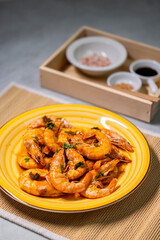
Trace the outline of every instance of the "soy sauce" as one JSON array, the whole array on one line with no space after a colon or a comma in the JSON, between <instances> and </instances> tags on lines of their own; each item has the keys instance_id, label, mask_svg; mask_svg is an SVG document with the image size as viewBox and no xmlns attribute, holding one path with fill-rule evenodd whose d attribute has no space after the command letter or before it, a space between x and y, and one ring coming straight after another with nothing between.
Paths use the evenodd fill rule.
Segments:
<instances>
[{"instance_id":1,"label":"soy sauce","mask_svg":"<svg viewBox=\"0 0 160 240\"><path fill-rule=\"evenodd\" d=\"M159 73L157 71L151 68L147 67L141 67L143 68L138 68L135 72L138 74L142 76L151 77L156 75Z\"/></svg>"}]
</instances>

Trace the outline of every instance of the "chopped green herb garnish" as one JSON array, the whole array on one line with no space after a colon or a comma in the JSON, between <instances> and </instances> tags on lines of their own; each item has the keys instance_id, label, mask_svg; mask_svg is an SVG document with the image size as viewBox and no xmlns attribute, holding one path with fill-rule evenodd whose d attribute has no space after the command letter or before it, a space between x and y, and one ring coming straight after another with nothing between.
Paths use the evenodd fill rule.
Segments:
<instances>
[{"instance_id":1,"label":"chopped green herb garnish","mask_svg":"<svg viewBox=\"0 0 160 240\"><path fill-rule=\"evenodd\" d=\"M46 167L46 168L49 172L50 167L50 163L48 163Z\"/></svg>"},{"instance_id":2,"label":"chopped green herb garnish","mask_svg":"<svg viewBox=\"0 0 160 240\"><path fill-rule=\"evenodd\" d=\"M47 122L47 116L45 114L43 117L43 121L46 122Z\"/></svg>"},{"instance_id":3,"label":"chopped green herb garnish","mask_svg":"<svg viewBox=\"0 0 160 240\"><path fill-rule=\"evenodd\" d=\"M70 135L75 135L77 134L72 131L64 131Z\"/></svg>"},{"instance_id":4,"label":"chopped green herb garnish","mask_svg":"<svg viewBox=\"0 0 160 240\"><path fill-rule=\"evenodd\" d=\"M109 154L105 154L106 157L110 155Z\"/></svg>"},{"instance_id":5,"label":"chopped green herb garnish","mask_svg":"<svg viewBox=\"0 0 160 240\"><path fill-rule=\"evenodd\" d=\"M76 146L75 145L71 145L71 144L64 143L63 146L63 148L67 149L70 148L75 148Z\"/></svg>"},{"instance_id":6,"label":"chopped green herb garnish","mask_svg":"<svg viewBox=\"0 0 160 240\"><path fill-rule=\"evenodd\" d=\"M93 127L91 129L101 130L100 129L99 127Z\"/></svg>"},{"instance_id":7,"label":"chopped green herb garnish","mask_svg":"<svg viewBox=\"0 0 160 240\"><path fill-rule=\"evenodd\" d=\"M28 162L30 158L25 158L25 162Z\"/></svg>"},{"instance_id":8,"label":"chopped green herb garnish","mask_svg":"<svg viewBox=\"0 0 160 240\"><path fill-rule=\"evenodd\" d=\"M46 123L48 123L52 121L49 117L48 119L46 115L44 116L43 117L43 121Z\"/></svg>"},{"instance_id":9,"label":"chopped green herb garnish","mask_svg":"<svg viewBox=\"0 0 160 240\"><path fill-rule=\"evenodd\" d=\"M32 136L34 142L37 143L39 139L38 138L37 136Z\"/></svg>"},{"instance_id":10,"label":"chopped green herb garnish","mask_svg":"<svg viewBox=\"0 0 160 240\"><path fill-rule=\"evenodd\" d=\"M95 176L96 179L102 177L100 176L104 176L104 174L102 173L99 174Z\"/></svg>"},{"instance_id":11,"label":"chopped green herb garnish","mask_svg":"<svg viewBox=\"0 0 160 240\"><path fill-rule=\"evenodd\" d=\"M40 156L38 156L37 159L40 160Z\"/></svg>"},{"instance_id":12,"label":"chopped green herb garnish","mask_svg":"<svg viewBox=\"0 0 160 240\"><path fill-rule=\"evenodd\" d=\"M94 144L95 147L99 147L98 144Z\"/></svg>"},{"instance_id":13,"label":"chopped green herb garnish","mask_svg":"<svg viewBox=\"0 0 160 240\"><path fill-rule=\"evenodd\" d=\"M75 164L74 168L75 170L79 167L84 168L85 166L83 161L81 162L77 162L79 163Z\"/></svg>"},{"instance_id":14,"label":"chopped green herb garnish","mask_svg":"<svg viewBox=\"0 0 160 240\"><path fill-rule=\"evenodd\" d=\"M55 119L57 120L62 120L62 118L60 117L58 118Z\"/></svg>"},{"instance_id":15,"label":"chopped green herb garnish","mask_svg":"<svg viewBox=\"0 0 160 240\"><path fill-rule=\"evenodd\" d=\"M57 149L56 152L57 153L60 151Z\"/></svg>"},{"instance_id":16,"label":"chopped green herb garnish","mask_svg":"<svg viewBox=\"0 0 160 240\"><path fill-rule=\"evenodd\" d=\"M54 129L52 128L56 125L55 124L50 122L48 123L47 124L46 128L50 129Z\"/></svg>"},{"instance_id":17,"label":"chopped green herb garnish","mask_svg":"<svg viewBox=\"0 0 160 240\"><path fill-rule=\"evenodd\" d=\"M29 174L32 180L37 180L41 177L40 176L38 173L34 174L31 172Z\"/></svg>"},{"instance_id":18,"label":"chopped green herb garnish","mask_svg":"<svg viewBox=\"0 0 160 240\"><path fill-rule=\"evenodd\" d=\"M62 173L64 173L64 168L62 164L60 164L61 172Z\"/></svg>"},{"instance_id":19,"label":"chopped green herb garnish","mask_svg":"<svg viewBox=\"0 0 160 240\"><path fill-rule=\"evenodd\" d=\"M39 140L37 136L32 137L38 141Z\"/></svg>"},{"instance_id":20,"label":"chopped green herb garnish","mask_svg":"<svg viewBox=\"0 0 160 240\"><path fill-rule=\"evenodd\" d=\"M77 143L74 145L79 145L83 143Z\"/></svg>"}]
</instances>

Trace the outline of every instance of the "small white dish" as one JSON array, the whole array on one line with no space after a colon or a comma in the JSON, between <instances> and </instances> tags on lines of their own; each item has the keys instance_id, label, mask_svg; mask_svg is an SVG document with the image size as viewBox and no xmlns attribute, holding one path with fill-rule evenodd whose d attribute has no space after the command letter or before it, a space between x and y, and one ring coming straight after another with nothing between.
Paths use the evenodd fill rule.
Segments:
<instances>
[{"instance_id":1,"label":"small white dish","mask_svg":"<svg viewBox=\"0 0 160 240\"><path fill-rule=\"evenodd\" d=\"M140 89L142 85L142 81L136 76L132 73L128 72L118 72L114 73L109 76L107 80L107 84L111 86L115 86L115 85L123 83L132 85L134 89L130 90L134 92L139 90Z\"/></svg>"},{"instance_id":2,"label":"small white dish","mask_svg":"<svg viewBox=\"0 0 160 240\"><path fill-rule=\"evenodd\" d=\"M73 42L67 49L66 52L66 56L69 62L79 69L85 73L89 75L96 76L98 76L106 74L107 72L115 69L122 65L125 61L127 57L127 52L124 46L118 42L110 38L104 37L98 37L94 36L96 37L88 37L82 38ZM110 66L100 67L87 66L81 63L81 58L88 56L93 56L91 55L95 54L109 58L111 62Z\"/></svg>"},{"instance_id":3,"label":"small white dish","mask_svg":"<svg viewBox=\"0 0 160 240\"><path fill-rule=\"evenodd\" d=\"M134 73L137 77L141 78L142 82L145 84L147 83L149 86L153 94L157 92L158 88L155 82L159 80L160 74L160 63L157 62L153 60L146 59L142 59L140 60L135 61L130 65L129 70L130 68L130 72ZM155 70L158 73L152 76L149 76L141 75L136 72L138 69L142 69L143 68L147 68Z\"/></svg>"}]
</instances>

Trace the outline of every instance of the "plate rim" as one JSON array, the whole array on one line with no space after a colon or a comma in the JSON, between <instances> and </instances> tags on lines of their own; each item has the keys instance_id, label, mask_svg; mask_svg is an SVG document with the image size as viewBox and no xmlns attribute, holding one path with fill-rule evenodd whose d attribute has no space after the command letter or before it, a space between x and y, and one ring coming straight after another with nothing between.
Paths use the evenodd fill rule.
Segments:
<instances>
[{"instance_id":1,"label":"plate rim","mask_svg":"<svg viewBox=\"0 0 160 240\"><path fill-rule=\"evenodd\" d=\"M25 111L17 115L4 123L0 128L0 137L1 135L1 130L10 122L16 119L17 118L19 118L24 115L27 115L27 113L31 113L38 110L61 106L62 107L63 105L68 106L80 107L85 108L89 108L102 111L107 112L112 115L117 116L121 119L124 120L136 128L140 134L141 134L145 141L148 148L149 156L149 162L148 167L145 173L145 174L139 183L129 192L122 197L109 203L101 205L102 206L97 207L93 207L80 210L57 210L36 206L32 204L26 202L18 198L11 193L0 184L0 189L6 194L14 200L28 207L34 208L34 209L48 212L63 213L75 213L88 212L98 210L115 204L123 200L129 196L131 194L136 191L139 186L144 182L150 170L151 164L151 152L150 147L146 138L139 128L138 128L126 118L121 116L118 114L111 111L110 110L94 106L91 106L79 104L57 104L53 105L49 105L31 109L32 110Z\"/></svg>"}]
</instances>

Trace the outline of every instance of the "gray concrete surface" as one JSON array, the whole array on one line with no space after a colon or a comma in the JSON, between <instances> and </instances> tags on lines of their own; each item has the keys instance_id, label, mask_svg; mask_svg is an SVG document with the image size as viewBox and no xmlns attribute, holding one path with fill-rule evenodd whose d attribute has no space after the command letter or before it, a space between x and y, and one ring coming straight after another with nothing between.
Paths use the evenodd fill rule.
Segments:
<instances>
[{"instance_id":1,"label":"gray concrete surface","mask_svg":"<svg viewBox=\"0 0 160 240\"><path fill-rule=\"evenodd\" d=\"M132 1L126 0L101 0L97 1L91 0L86 1L66 0L26 0L28 1L20 0L4 1L0 1L0 88L1 90L13 81L30 87L44 93L50 94L78 103L85 103L75 99L41 88L39 84L39 73L38 69L41 64L47 58L82 25L86 25L128 38L129 38L155 46L160 47L160 0L136 0ZM0 239L12 240L27 239L39 240L43 238L3 219L0 219ZM150 125L131 118L127 118L137 126L150 130L156 133L160 131L160 111Z\"/></svg>"}]
</instances>

